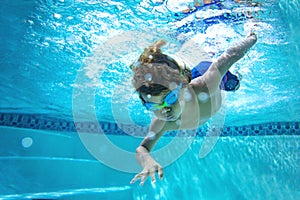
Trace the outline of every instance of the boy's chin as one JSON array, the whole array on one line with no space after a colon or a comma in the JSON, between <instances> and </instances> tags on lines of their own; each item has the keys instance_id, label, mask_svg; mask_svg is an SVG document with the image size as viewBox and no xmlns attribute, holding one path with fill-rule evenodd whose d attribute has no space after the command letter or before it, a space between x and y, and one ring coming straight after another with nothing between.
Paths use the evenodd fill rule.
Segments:
<instances>
[{"instance_id":1,"label":"boy's chin","mask_svg":"<svg viewBox=\"0 0 300 200\"><path fill-rule=\"evenodd\" d=\"M156 115L157 118L161 120L170 122L175 121L177 121L180 117L182 115L179 114L175 115L177 114L172 114L174 115L171 115L167 117L166 116Z\"/></svg>"}]
</instances>

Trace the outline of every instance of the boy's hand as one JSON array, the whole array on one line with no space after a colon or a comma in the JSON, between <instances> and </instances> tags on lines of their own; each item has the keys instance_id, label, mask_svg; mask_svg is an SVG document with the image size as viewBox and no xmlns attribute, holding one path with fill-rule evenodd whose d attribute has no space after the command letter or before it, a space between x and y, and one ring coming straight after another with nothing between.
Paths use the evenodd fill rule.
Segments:
<instances>
[{"instance_id":1,"label":"boy's hand","mask_svg":"<svg viewBox=\"0 0 300 200\"><path fill-rule=\"evenodd\" d=\"M144 169L132 179L130 183L132 184L138 180L139 179L141 179L140 185L142 186L148 177L149 175L151 178L153 183L155 183L156 182L155 173L158 173L159 178L162 179L163 177L163 170L160 164L159 164L151 158L150 160L149 158L147 163L145 163Z\"/></svg>"},{"instance_id":2,"label":"boy's hand","mask_svg":"<svg viewBox=\"0 0 300 200\"><path fill-rule=\"evenodd\" d=\"M259 29L259 25L257 24L251 24L252 25L248 25L246 28L245 26L245 31L247 34L246 33L247 37L254 36L257 38L257 32Z\"/></svg>"},{"instance_id":3,"label":"boy's hand","mask_svg":"<svg viewBox=\"0 0 300 200\"><path fill-rule=\"evenodd\" d=\"M257 38L257 33L253 30L249 33L248 37L253 36L256 38Z\"/></svg>"}]
</instances>

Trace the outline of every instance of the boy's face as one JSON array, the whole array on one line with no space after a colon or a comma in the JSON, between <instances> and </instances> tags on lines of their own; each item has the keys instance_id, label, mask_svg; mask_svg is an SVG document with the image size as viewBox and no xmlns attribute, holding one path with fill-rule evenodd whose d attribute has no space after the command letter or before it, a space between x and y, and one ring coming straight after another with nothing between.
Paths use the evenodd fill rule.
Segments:
<instances>
[{"instance_id":1,"label":"boy's face","mask_svg":"<svg viewBox=\"0 0 300 200\"><path fill-rule=\"evenodd\" d=\"M173 104L169 105L170 104L166 103L166 99L171 96L170 94L171 90L162 92L158 95L152 96L148 94L141 94L141 98L144 100L144 104L147 108L148 105L153 105L147 110L153 111L157 118L158 118L165 121L175 121L179 119L182 111L178 100L178 95L176 100ZM153 109L151 108L154 107Z\"/></svg>"}]
</instances>

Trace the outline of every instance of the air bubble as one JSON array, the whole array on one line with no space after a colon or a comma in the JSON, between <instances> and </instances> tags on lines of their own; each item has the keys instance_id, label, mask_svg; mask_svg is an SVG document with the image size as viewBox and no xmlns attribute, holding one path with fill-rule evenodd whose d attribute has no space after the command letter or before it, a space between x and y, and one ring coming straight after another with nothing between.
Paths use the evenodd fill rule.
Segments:
<instances>
[{"instance_id":1,"label":"air bubble","mask_svg":"<svg viewBox=\"0 0 300 200\"><path fill-rule=\"evenodd\" d=\"M146 74L145 75L145 80L150 81L152 80L152 74L148 73Z\"/></svg>"},{"instance_id":2,"label":"air bubble","mask_svg":"<svg viewBox=\"0 0 300 200\"><path fill-rule=\"evenodd\" d=\"M149 99L153 96L151 94L147 94L147 98Z\"/></svg>"},{"instance_id":3,"label":"air bubble","mask_svg":"<svg viewBox=\"0 0 300 200\"><path fill-rule=\"evenodd\" d=\"M22 145L24 148L28 148L32 146L33 142L32 138L28 137L26 137L22 139Z\"/></svg>"},{"instance_id":4,"label":"air bubble","mask_svg":"<svg viewBox=\"0 0 300 200\"><path fill-rule=\"evenodd\" d=\"M27 21L30 25L34 25L34 21L30 20L27 20Z\"/></svg>"},{"instance_id":5,"label":"air bubble","mask_svg":"<svg viewBox=\"0 0 300 200\"><path fill-rule=\"evenodd\" d=\"M205 92L200 92L198 96L199 101L203 103L207 102L209 98L209 95Z\"/></svg>"},{"instance_id":6,"label":"air bubble","mask_svg":"<svg viewBox=\"0 0 300 200\"><path fill-rule=\"evenodd\" d=\"M189 90L187 89L185 89L184 92L183 96L184 100L184 101L188 102L192 100L192 96Z\"/></svg>"},{"instance_id":7,"label":"air bubble","mask_svg":"<svg viewBox=\"0 0 300 200\"><path fill-rule=\"evenodd\" d=\"M149 132L148 134L148 138L151 140L154 140L156 136L157 135L153 132Z\"/></svg>"},{"instance_id":8,"label":"air bubble","mask_svg":"<svg viewBox=\"0 0 300 200\"><path fill-rule=\"evenodd\" d=\"M55 13L53 15L54 18L59 19L63 16L59 15L61 14Z\"/></svg>"},{"instance_id":9,"label":"air bubble","mask_svg":"<svg viewBox=\"0 0 300 200\"><path fill-rule=\"evenodd\" d=\"M153 59L153 56L151 55L148 56L149 59Z\"/></svg>"}]
</instances>

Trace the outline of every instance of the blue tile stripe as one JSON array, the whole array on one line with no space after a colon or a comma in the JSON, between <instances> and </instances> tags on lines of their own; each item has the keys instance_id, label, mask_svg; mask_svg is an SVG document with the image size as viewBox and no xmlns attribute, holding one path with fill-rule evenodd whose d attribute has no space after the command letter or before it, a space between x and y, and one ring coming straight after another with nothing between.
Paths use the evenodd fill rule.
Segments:
<instances>
[{"instance_id":1,"label":"blue tile stripe","mask_svg":"<svg viewBox=\"0 0 300 200\"><path fill-rule=\"evenodd\" d=\"M64 132L75 132L78 130L89 133L100 133L116 135L124 135L145 136L147 133L147 127L143 127L135 125L119 125L114 123L104 122L80 122L75 123L71 120L62 119L51 117L46 116L48 115L36 114L5 113L0 113L0 126L4 126L24 128L32 129L45 130L57 131ZM257 124L242 126L226 126L222 128L221 136L254 136L277 135L300 135L300 122L273 122L271 123ZM198 129L196 133L199 137L205 136L207 132L207 127L203 126ZM186 135L191 135L195 134L195 131L184 131L180 134L183 136ZM166 134L166 136L174 136L179 133L175 131Z\"/></svg>"}]
</instances>

